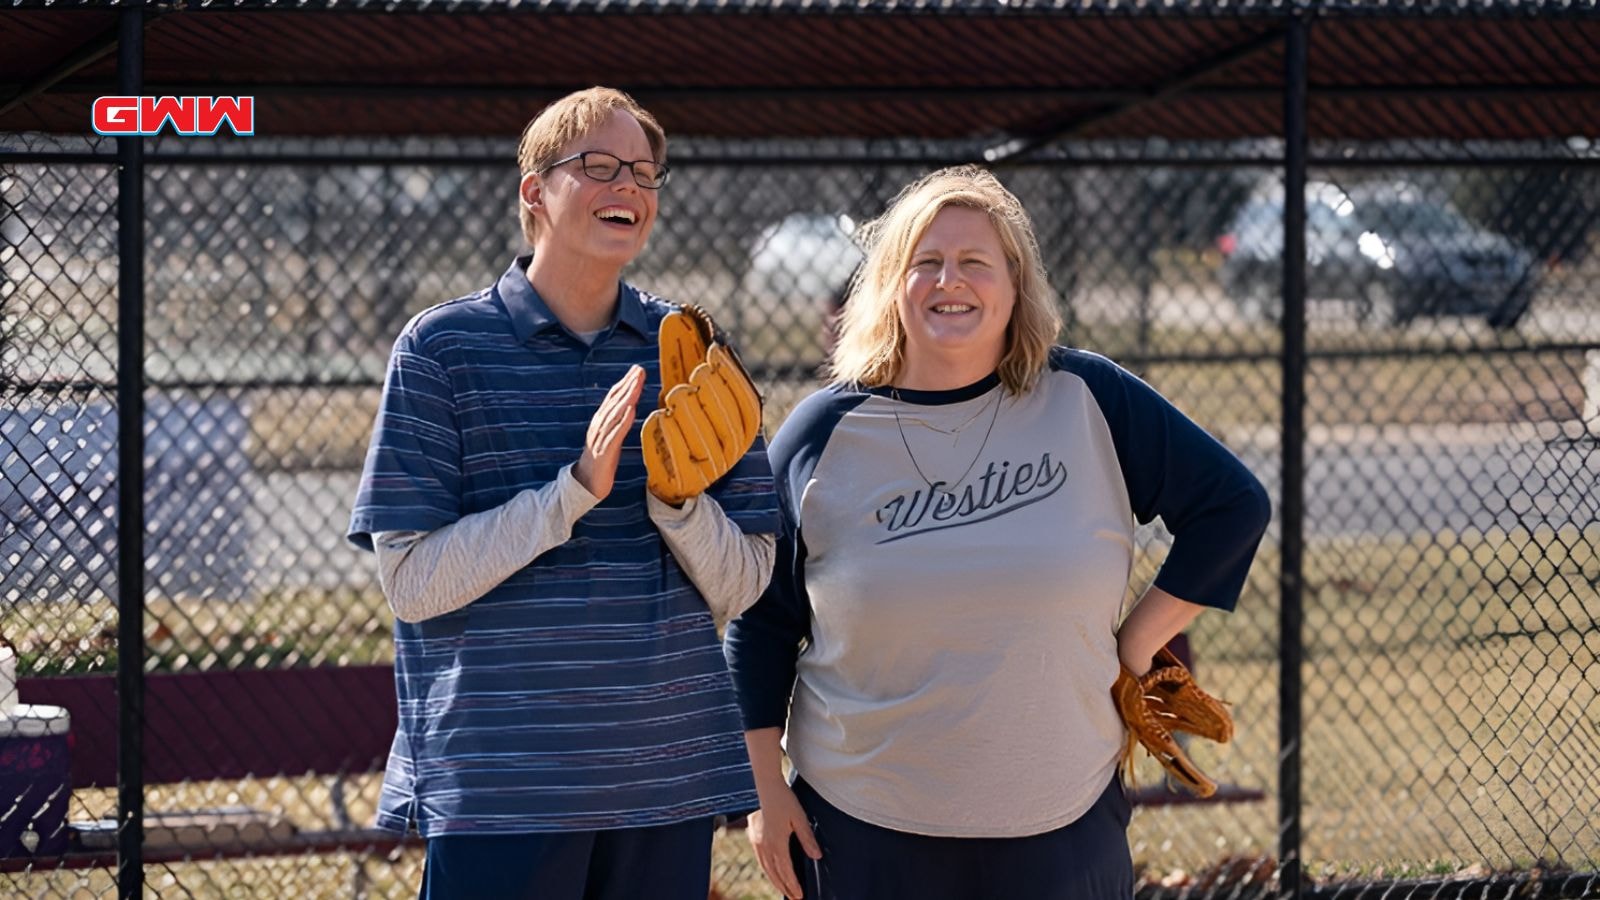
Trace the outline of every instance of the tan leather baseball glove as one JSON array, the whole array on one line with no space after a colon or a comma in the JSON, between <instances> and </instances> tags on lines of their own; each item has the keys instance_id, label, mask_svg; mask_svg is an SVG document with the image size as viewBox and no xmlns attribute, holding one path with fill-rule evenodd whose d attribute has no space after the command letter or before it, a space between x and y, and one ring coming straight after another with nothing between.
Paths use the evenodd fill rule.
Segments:
<instances>
[{"instance_id":1,"label":"tan leather baseball glove","mask_svg":"<svg viewBox=\"0 0 1600 900\"><path fill-rule=\"evenodd\" d=\"M761 399L742 363L717 330L708 313L691 303L664 317L659 334L662 389L657 410L650 414L643 425L642 440L649 490L662 500L678 505L704 491L725 474L749 451L761 429Z\"/></svg>"},{"instance_id":2,"label":"tan leather baseball glove","mask_svg":"<svg viewBox=\"0 0 1600 900\"><path fill-rule=\"evenodd\" d=\"M1199 688L1188 669L1164 647L1156 656L1149 672L1138 678L1123 667L1112 689L1113 698L1128 732L1121 760L1125 781L1133 782L1133 746L1140 743L1161 764L1177 783L1198 797L1205 798L1215 793L1217 785L1197 768L1173 737L1173 731L1181 731L1222 743L1230 741L1233 735L1233 721L1223 703Z\"/></svg>"}]
</instances>

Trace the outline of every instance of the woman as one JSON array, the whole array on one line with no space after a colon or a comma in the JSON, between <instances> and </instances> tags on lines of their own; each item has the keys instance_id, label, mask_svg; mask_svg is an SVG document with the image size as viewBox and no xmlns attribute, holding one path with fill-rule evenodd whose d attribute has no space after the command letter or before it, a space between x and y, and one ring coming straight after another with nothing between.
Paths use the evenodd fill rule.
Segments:
<instances>
[{"instance_id":1,"label":"woman","mask_svg":"<svg viewBox=\"0 0 1600 900\"><path fill-rule=\"evenodd\" d=\"M770 445L784 523L773 582L754 606L730 626L725 647L738 693L760 804L749 833L765 872L788 897L825 900L1129 898L1134 890L1126 830L1130 809L1116 772L1125 733L1109 692L1121 666L1142 675L1161 647L1206 608L1232 609L1270 514L1262 486L1229 452L1142 382L1101 356L1053 345L1060 327L1029 219L1016 198L985 170L963 167L936 172L907 187L867 233L868 257L846 305L831 385L801 403ZM1158 578L1118 627L1132 562L1134 524L1161 516L1175 540ZM783 749L793 764L792 788L781 773Z\"/></svg>"}]
</instances>

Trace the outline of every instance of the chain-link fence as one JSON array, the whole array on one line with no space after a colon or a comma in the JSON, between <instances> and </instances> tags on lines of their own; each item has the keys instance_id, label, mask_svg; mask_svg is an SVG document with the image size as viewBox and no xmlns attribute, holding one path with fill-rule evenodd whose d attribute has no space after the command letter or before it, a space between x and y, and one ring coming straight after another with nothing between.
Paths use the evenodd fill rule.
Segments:
<instances>
[{"instance_id":1,"label":"chain-link fence","mask_svg":"<svg viewBox=\"0 0 1600 900\"><path fill-rule=\"evenodd\" d=\"M1461 146L1315 148L1306 190L1306 390L1303 431L1285 431L1282 302L1284 179L1279 144L1079 144L1001 171L1032 213L1068 325L1064 339L1130 366L1237 452L1278 497L1284 442L1302 442L1306 484L1298 571L1284 573L1276 523L1234 616L1204 615L1188 635L1201 681L1232 704L1239 732L1231 746L1191 748L1225 788L1217 804L1141 806L1130 839L1149 895L1245 896L1273 883L1279 868L1280 589L1293 580L1304 601L1299 779L1302 870L1324 895L1451 896L1595 895L1600 889L1600 628L1600 407L1600 158L1580 145L1521 145L1477 166ZM16 647L23 702L68 706L76 738L67 830L40 827L45 841L71 837L70 854L7 860L7 888L31 897L111 897L116 833L114 671L135 658L146 670L145 889L159 896L409 896L420 879L420 850L368 832L394 712L386 684L391 622L370 561L342 541L392 339L412 313L490 283L520 246L509 142L235 143L203 156L172 142L152 142L145 185L144 646L118 646L116 473L117 275L115 168L104 162L47 160L106 147L20 135L6 140L41 159L0 166L0 430L4 636ZM840 290L859 257L850 233L935 158L965 155L949 145L725 144L679 143L652 244L628 277L663 296L702 303L732 331L765 388L769 433L817 382ZM717 837L716 885L725 897L773 898L737 832ZM1165 550L1164 532L1146 528L1136 583L1147 581Z\"/></svg>"}]
</instances>

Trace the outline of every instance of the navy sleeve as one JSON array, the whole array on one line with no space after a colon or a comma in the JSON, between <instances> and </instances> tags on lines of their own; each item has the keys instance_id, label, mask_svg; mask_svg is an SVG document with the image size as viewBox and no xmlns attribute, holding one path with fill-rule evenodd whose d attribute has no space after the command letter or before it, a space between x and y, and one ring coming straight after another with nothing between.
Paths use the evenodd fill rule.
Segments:
<instances>
[{"instance_id":1,"label":"navy sleeve","mask_svg":"<svg viewBox=\"0 0 1600 900\"><path fill-rule=\"evenodd\" d=\"M810 632L810 611L804 585L804 547L802 541L786 527L778 536L773 574L768 586L756 603L728 625L725 635L724 653L732 678L745 731L784 726L795 681L801 643Z\"/></svg>"},{"instance_id":2,"label":"navy sleeve","mask_svg":"<svg viewBox=\"0 0 1600 900\"><path fill-rule=\"evenodd\" d=\"M830 387L809 397L794 410L775 437L768 452L776 482L781 523L772 578L760 599L727 627L724 648L745 730L785 726L802 644L810 632L810 606L805 584L806 552L800 518L800 506L804 491L831 433L842 416L867 396Z\"/></svg>"},{"instance_id":3,"label":"navy sleeve","mask_svg":"<svg viewBox=\"0 0 1600 900\"><path fill-rule=\"evenodd\" d=\"M1144 524L1159 516L1175 540L1154 585L1188 602L1231 611L1235 606L1256 551L1271 516L1270 499L1261 483L1232 453L1142 380L1099 355L1059 347L1052 355L1052 368L1073 372L1087 383L1109 425L1135 518Z\"/></svg>"},{"instance_id":4,"label":"navy sleeve","mask_svg":"<svg viewBox=\"0 0 1600 900\"><path fill-rule=\"evenodd\" d=\"M347 536L357 547L372 550L372 534L385 531L431 531L460 519L461 473L461 444L455 413L453 392L445 370L421 349L415 321L403 331L393 350Z\"/></svg>"}]
</instances>

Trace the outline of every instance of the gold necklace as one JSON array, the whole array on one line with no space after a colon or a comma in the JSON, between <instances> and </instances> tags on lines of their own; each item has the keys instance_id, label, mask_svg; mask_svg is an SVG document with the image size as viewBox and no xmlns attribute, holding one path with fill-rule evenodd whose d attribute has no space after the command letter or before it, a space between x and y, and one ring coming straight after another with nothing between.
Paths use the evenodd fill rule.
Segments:
<instances>
[{"instance_id":1,"label":"gold necklace","mask_svg":"<svg viewBox=\"0 0 1600 900\"><path fill-rule=\"evenodd\" d=\"M897 388L891 388L890 394L894 404L891 408L904 447L915 471L932 492L954 495L981 457L997 420L1003 392L1000 386L996 386L996 395L993 405L993 413L988 428L977 452L960 477L950 488L939 487L945 482L935 483L925 475L909 445L898 411L898 406L902 401ZM965 428L971 419L961 427Z\"/></svg>"},{"instance_id":2,"label":"gold necklace","mask_svg":"<svg viewBox=\"0 0 1600 900\"><path fill-rule=\"evenodd\" d=\"M935 432L951 436L958 440L960 433L972 424L985 410L987 406L980 406L966 420L951 428L944 428L933 424L925 418L919 416L913 419L913 422Z\"/></svg>"}]
</instances>

